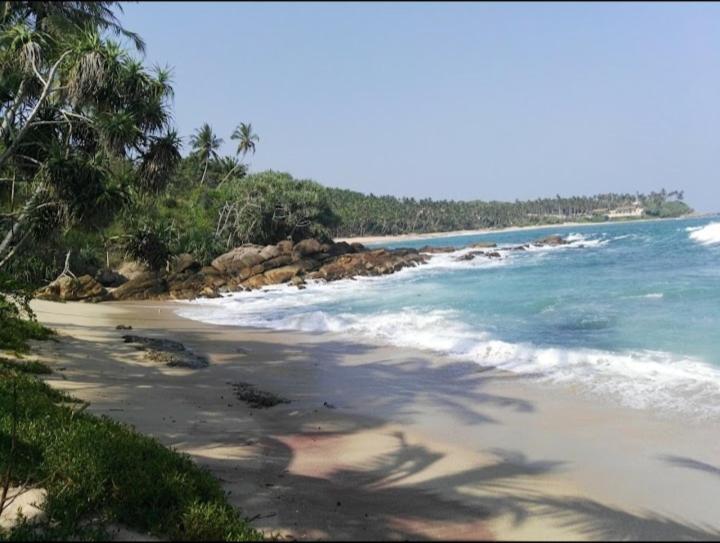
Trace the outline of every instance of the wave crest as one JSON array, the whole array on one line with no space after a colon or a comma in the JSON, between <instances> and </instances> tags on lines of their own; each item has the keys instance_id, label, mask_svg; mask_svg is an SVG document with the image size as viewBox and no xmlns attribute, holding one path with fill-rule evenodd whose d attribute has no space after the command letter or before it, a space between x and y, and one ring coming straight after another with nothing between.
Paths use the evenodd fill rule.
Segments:
<instances>
[{"instance_id":1,"label":"wave crest","mask_svg":"<svg viewBox=\"0 0 720 543\"><path fill-rule=\"evenodd\" d=\"M688 230L690 239L694 240L694 241L703 245L711 245L720 243L720 222L713 222L701 227L696 227Z\"/></svg>"}]
</instances>

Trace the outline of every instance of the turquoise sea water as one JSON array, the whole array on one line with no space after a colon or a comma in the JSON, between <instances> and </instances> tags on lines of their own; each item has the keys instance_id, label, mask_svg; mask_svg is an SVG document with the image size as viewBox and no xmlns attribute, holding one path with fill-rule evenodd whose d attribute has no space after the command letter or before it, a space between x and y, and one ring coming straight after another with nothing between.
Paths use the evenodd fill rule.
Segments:
<instances>
[{"instance_id":1,"label":"turquoise sea water","mask_svg":"<svg viewBox=\"0 0 720 543\"><path fill-rule=\"evenodd\" d=\"M481 241L496 241L503 258L456 261L465 250L434 256L429 264L384 277L311 285L305 290L283 287L198 302L180 314L208 322L273 328L341 332L348 337L439 352L453 358L530 374L541 381L563 383L639 408L680 410L701 415L720 416L720 217L602 224L404 242L388 246L462 246ZM571 245L520 251L501 250L551 234L567 235Z\"/></svg>"}]
</instances>

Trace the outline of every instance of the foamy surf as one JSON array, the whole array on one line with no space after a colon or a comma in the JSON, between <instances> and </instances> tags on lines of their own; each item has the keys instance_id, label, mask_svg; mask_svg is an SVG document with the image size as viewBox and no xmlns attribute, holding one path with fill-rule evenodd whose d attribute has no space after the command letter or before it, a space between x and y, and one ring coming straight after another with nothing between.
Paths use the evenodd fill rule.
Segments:
<instances>
[{"instance_id":1,"label":"foamy surf","mask_svg":"<svg viewBox=\"0 0 720 543\"><path fill-rule=\"evenodd\" d=\"M560 383L634 407L691 414L697 417L720 416L720 365L720 347L714 334L719 318L720 297L717 289L718 267L715 251L688 251L696 242L694 235L706 235L711 225L678 229L676 222L619 226L610 233L601 230L565 233L566 245L536 247L518 235L499 238L497 247L482 249L469 247L452 252L434 254L429 263L388 275L325 283L309 281L305 290L280 286L197 302L181 311L181 315L211 323L284 330L339 333L352 339L405 348L418 348L459 360L519 373L549 383ZM467 260L468 252L479 251L499 253L492 258L481 254ZM452 240L436 240L437 245L448 245Z\"/></svg>"},{"instance_id":2,"label":"foamy surf","mask_svg":"<svg viewBox=\"0 0 720 543\"><path fill-rule=\"evenodd\" d=\"M705 245L712 245L720 243L720 222L714 222L705 226L688 229L690 238L696 242Z\"/></svg>"},{"instance_id":3,"label":"foamy surf","mask_svg":"<svg viewBox=\"0 0 720 543\"><path fill-rule=\"evenodd\" d=\"M472 362L530 376L540 381L572 385L588 392L612 398L629 407L662 409L690 413L697 416L720 416L720 371L701 361L660 352L646 351L616 353L590 349L571 349L540 347L530 344L502 341L485 331L476 329L462 322L456 312L444 310L421 312L408 308L400 311L366 315L343 313L332 315L318 308L318 296L307 296L306 304L292 296L265 298L240 294L220 301L208 300L178 312L182 316L210 323L285 330L340 333L360 340L399 347L426 350L447 356L455 360ZM323 300L322 287L316 286L314 290ZM342 288L336 288L331 297L342 294Z\"/></svg>"}]
</instances>

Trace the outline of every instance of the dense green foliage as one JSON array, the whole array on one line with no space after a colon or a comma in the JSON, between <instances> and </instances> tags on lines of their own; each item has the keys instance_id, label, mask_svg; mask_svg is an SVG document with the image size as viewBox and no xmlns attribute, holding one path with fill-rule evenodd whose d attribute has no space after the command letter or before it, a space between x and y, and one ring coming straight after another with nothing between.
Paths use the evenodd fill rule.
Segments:
<instances>
[{"instance_id":1,"label":"dense green foliage","mask_svg":"<svg viewBox=\"0 0 720 543\"><path fill-rule=\"evenodd\" d=\"M610 211L626 207L634 207L636 203L649 215L665 217L682 215L692 211L681 199L683 193L659 191L648 195L636 194L603 194L587 197L561 197L512 202L460 201L402 198L368 195L344 189L329 189L329 197L333 208L340 218L339 226L331 232L336 236L392 235L417 232L429 232L559 223L567 221L606 221Z\"/></svg>"},{"instance_id":2,"label":"dense green foliage","mask_svg":"<svg viewBox=\"0 0 720 543\"><path fill-rule=\"evenodd\" d=\"M52 332L35 321L29 307L30 292L10 277L0 273L0 349L23 353L29 351L28 340L43 340L51 337Z\"/></svg>"},{"instance_id":3,"label":"dense green foliage","mask_svg":"<svg viewBox=\"0 0 720 543\"><path fill-rule=\"evenodd\" d=\"M33 539L104 538L104 527L111 523L119 523L130 528L157 536L183 540L258 540L263 535L251 528L227 500L218 482L204 469L199 467L188 457L167 449L154 439L140 435L125 425L84 413L71 398L49 387L31 374L48 371L40 365L16 365L8 361L0 364L0 474L5 474L9 455L14 412L17 420L16 441L11 478L15 484L28 482L46 489L48 493L46 506L47 520L36 527L22 525L13 532L0 533L0 539Z\"/></svg>"}]
</instances>

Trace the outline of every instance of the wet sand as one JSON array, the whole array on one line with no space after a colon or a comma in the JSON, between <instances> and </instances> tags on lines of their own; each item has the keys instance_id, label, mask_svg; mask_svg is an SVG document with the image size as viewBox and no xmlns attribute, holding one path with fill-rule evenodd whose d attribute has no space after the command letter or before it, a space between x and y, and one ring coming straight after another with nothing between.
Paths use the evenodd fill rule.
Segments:
<instances>
[{"instance_id":1,"label":"wet sand","mask_svg":"<svg viewBox=\"0 0 720 543\"><path fill-rule=\"evenodd\" d=\"M484 369L474 364L453 362L425 352L354 342L338 335L279 332L204 324L174 316L175 303L64 304L33 301L39 320L60 332L59 342L36 342L35 354L57 370L47 381L91 403L90 410L131 424L209 467L231 493L230 498L258 527L285 537L343 539L720 539L720 422L689 421L588 399L570 390L538 384L528 377ZM121 340L126 333L174 339L210 359L210 367L197 370L174 368L142 360L142 353ZM232 383L247 382L292 401L267 409L252 409L234 397ZM114 329L119 323L133 326L132 333Z\"/></svg>"}]
</instances>

